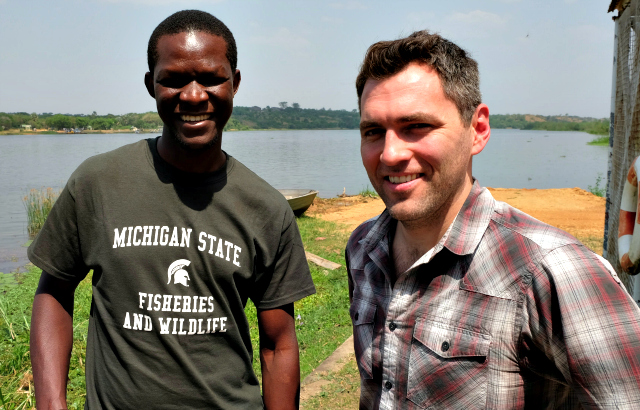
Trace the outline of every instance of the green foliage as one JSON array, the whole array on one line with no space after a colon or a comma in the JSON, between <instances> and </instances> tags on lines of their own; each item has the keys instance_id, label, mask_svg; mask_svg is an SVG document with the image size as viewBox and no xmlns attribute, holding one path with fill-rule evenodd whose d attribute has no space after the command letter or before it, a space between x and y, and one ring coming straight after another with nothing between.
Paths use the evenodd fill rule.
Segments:
<instances>
[{"instance_id":1,"label":"green foliage","mask_svg":"<svg viewBox=\"0 0 640 410\"><path fill-rule=\"evenodd\" d=\"M366 187L362 189L359 193L360 196L366 197L370 197L374 198L379 196L377 192L376 191L372 189L367 185Z\"/></svg>"},{"instance_id":2,"label":"green foliage","mask_svg":"<svg viewBox=\"0 0 640 410\"><path fill-rule=\"evenodd\" d=\"M23 202L27 211L27 229L30 236L32 238L40 231L49 213L60 193L60 191L52 188L43 188L39 190L35 189L31 189L29 193L23 198Z\"/></svg>"},{"instance_id":3,"label":"green foliage","mask_svg":"<svg viewBox=\"0 0 640 410\"><path fill-rule=\"evenodd\" d=\"M286 102L282 102L279 107L268 107L264 108L256 107L234 107L233 113L229 123L240 124L249 129L358 129L360 120L359 115L356 111L336 110L301 109L298 103L294 103L294 106L288 106ZM243 129L236 125L230 128L228 123L227 128L236 129Z\"/></svg>"},{"instance_id":4,"label":"green foliage","mask_svg":"<svg viewBox=\"0 0 640 410\"><path fill-rule=\"evenodd\" d=\"M598 137L594 139L587 143L588 145L607 146L609 145L609 136L607 135L599 137Z\"/></svg>"},{"instance_id":5,"label":"green foliage","mask_svg":"<svg viewBox=\"0 0 640 410\"><path fill-rule=\"evenodd\" d=\"M75 126L75 118L65 115L59 114L50 117L45 120L47 126L54 129L59 130L66 128L71 128Z\"/></svg>"},{"instance_id":6,"label":"green foliage","mask_svg":"<svg viewBox=\"0 0 640 410\"><path fill-rule=\"evenodd\" d=\"M38 268L31 266L26 273L16 274L19 285L8 287L0 285L0 393L4 401L2 409L25 409L35 407L29 348L31 316L31 307L41 272ZM83 409L85 397L84 361L86 356L86 339L91 298L91 274L80 283L75 293L73 344L70 366L68 389L68 398L69 408Z\"/></svg>"},{"instance_id":7,"label":"green foliage","mask_svg":"<svg viewBox=\"0 0 640 410\"><path fill-rule=\"evenodd\" d=\"M237 131L250 130L250 128L246 125L242 123L235 118L231 117L227 123L224 128L225 131L233 130Z\"/></svg>"},{"instance_id":8,"label":"green foliage","mask_svg":"<svg viewBox=\"0 0 640 410\"><path fill-rule=\"evenodd\" d=\"M599 135L609 135L609 119L603 119L587 118L572 116L538 116L518 114L510 114L504 115L496 114L490 116L490 124L492 128L501 129L509 128L527 130L567 131L579 131Z\"/></svg>"},{"instance_id":9,"label":"green foliage","mask_svg":"<svg viewBox=\"0 0 640 410\"><path fill-rule=\"evenodd\" d=\"M65 114L61 114L43 113L39 115L35 113L0 113L0 130L19 129L22 124L29 124L41 130L44 129L58 130L74 128L88 129L90 127L94 130L125 129L129 129L133 126L145 130L149 130L156 129L163 125L162 121L156 112L150 112L138 114L134 113L125 114L121 116L117 116L110 114L99 116L94 112L90 115L76 114L77 115Z\"/></svg>"},{"instance_id":10,"label":"green foliage","mask_svg":"<svg viewBox=\"0 0 640 410\"><path fill-rule=\"evenodd\" d=\"M602 182L602 173L598 173L596 180L595 186L588 185L587 190L593 194L600 197L604 197L606 194L606 185L603 187L600 186Z\"/></svg>"}]
</instances>

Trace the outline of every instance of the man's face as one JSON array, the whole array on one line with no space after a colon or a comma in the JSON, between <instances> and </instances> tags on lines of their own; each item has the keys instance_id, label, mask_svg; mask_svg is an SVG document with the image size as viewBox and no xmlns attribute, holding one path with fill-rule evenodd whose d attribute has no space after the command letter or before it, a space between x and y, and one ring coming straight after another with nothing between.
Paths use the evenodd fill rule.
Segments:
<instances>
[{"instance_id":1,"label":"man's face","mask_svg":"<svg viewBox=\"0 0 640 410\"><path fill-rule=\"evenodd\" d=\"M154 72L145 75L145 83L149 92L156 100L158 113L165 125L163 136L167 136L181 147L191 150L205 149L220 142L220 135L232 112L233 104L233 97L237 91L240 80L239 70L232 72L226 53L227 45L221 37L202 32L194 31L162 36L157 43L158 59Z\"/></svg>"},{"instance_id":2,"label":"man's face","mask_svg":"<svg viewBox=\"0 0 640 410\"><path fill-rule=\"evenodd\" d=\"M477 142L474 126L477 113L469 127L463 124L455 103L445 96L440 79L435 70L428 65L415 63L407 66L403 71L383 80L367 79L361 98L361 153L364 166L374 187L383 200L392 217L402 222L420 224L446 214L450 206L471 184L471 157L482 150L487 140Z\"/></svg>"}]
</instances>

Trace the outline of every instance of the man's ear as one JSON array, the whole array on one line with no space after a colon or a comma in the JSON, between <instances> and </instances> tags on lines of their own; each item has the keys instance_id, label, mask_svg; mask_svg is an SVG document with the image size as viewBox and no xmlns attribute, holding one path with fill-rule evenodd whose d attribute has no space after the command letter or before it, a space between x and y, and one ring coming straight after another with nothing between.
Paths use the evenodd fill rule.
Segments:
<instances>
[{"instance_id":1,"label":"man's ear","mask_svg":"<svg viewBox=\"0 0 640 410\"><path fill-rule=\"evenodd\" d=\"M480 104L476 109L470 126L473 138L471 155L477 155L482 151L488 142L490 137L489 112L489 107L485 104Z\"/></svg>"},{"instance_id":2,"label":"man's ear","mask_svg":"<svg viewBox=\"0 0 640 410\"><path fill-rule=\"evenodd\" d=\"M237 92L238 91L241 80L241 77L240 70L236 69L236 70L233 77L233 89L234 97Z\"/></svg>"},{"instance_id":3,"label":"man's ear","mask_svg":"<svg viewBox=\"0 0 640 410\"><path fill-rule=\"evenodd\" d=\"M148 92L149 93L151 97L155 98L155 91L153 77L152 73L148 72L145 75L144 82Z\"/></svg>"}]
</instances>

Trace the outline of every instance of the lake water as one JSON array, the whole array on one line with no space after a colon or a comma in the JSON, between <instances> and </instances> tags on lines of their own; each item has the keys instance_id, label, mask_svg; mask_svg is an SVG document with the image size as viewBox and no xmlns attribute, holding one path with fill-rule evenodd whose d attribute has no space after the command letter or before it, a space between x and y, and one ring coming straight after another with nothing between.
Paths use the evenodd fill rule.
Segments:
<instances>
[{"instance_id":1,"label":"lake water","mask_svg":"<svg viewBox=\"0 0 640 410\"><path fill-rule=\"evenodd\" d=\"M318 190L321 197L334 197L346 190L346 194L355 194L370 185L360 159L359 150L360 138L358 130L318 130L314 131L268 131L226 132L223 137L223 149L238 159L276 188L306 188ZM26 229L26 214L22 199L31 188L50 187L61 188L75 168L86 158L150 136L137 134L112 134L82 135L62 135L0 136L0 272L8 272L27 263L26 248L21 246L28 240ZM586 133L508 130L492 130L491 140L483 152L474 159L474 176L485 186L511 188L555 188L578 187L585 189L590 185L594 185L599 173L606 179L608 147L586 145L594 137Z\"/></svg>"}]
</instances>

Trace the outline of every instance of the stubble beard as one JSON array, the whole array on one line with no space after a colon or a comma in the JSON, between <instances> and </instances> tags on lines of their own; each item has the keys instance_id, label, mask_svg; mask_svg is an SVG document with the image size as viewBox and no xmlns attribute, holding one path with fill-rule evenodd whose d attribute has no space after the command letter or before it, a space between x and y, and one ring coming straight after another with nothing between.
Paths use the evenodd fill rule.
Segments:
<instances>
[{"instance_id":1,"label":"stubble beard","mask_svg":"<svg viewBox=\"0 0 640 410\"><path fill-rule=\"evenodd\" d=\"M386 207L391 217L402 223L405 228L419 228L432 225L441 222L449 210L458 192L465 183L466 172L451 174L444 172L444 175L449 175L455 178L447 178L436 181L432 179L427 187L427 191L422 193L420 197L415 199L409 198L393 200L386 195L381 188L378 192ZM413 202L408 204L407 200Z\"/></svg>"}]
</instances>

